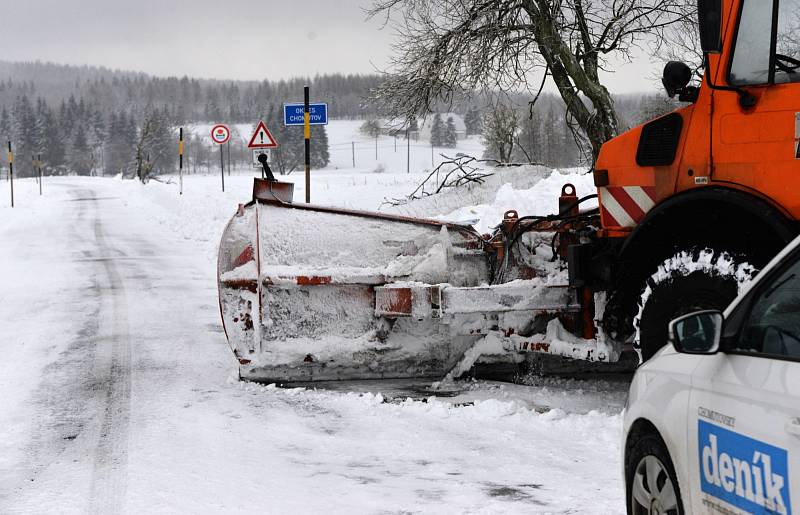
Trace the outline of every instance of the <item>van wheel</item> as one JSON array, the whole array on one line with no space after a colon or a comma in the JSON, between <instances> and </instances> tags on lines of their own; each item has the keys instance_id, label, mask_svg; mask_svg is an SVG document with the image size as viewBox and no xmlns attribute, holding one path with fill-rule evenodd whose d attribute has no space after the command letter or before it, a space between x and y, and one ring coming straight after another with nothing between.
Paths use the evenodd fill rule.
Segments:
<instances>
[{"instance_id":1,"label":"van wheel","mask_svg":"<svg viewBox=\"0 0 800 515\"><path fill-rule=\"evenodd\" d=\"M638 441L634 445L626 459L626 491L628 514L633 515L647 514L682 515L684 511L678 483L673 464L668 452L662 440L656 435L649 434L644 436Z\"/></svg>"},{"instance_id":2,"label":"van wheel","mask_svg":"<svg viewBox=\"0 0 800 515\"><path fill-rule=\"evenodd\" d=\"M730 254L708 249L693 249L680 252L663 262L648 280L641 298L639 312L634 323L636 330L636 344L640 352L642 362L647 361L668 342L668 325L671 320L685 314L704 309L724 310L756 273L756 269L741 258L734 257Z\"/></svg>"}]
</instances>

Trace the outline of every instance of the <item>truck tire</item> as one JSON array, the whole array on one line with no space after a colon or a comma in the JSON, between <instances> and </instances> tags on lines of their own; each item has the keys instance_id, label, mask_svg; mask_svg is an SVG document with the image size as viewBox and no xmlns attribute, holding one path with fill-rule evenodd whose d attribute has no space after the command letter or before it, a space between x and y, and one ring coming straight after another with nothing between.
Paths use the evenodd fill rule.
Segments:
<instances>
[{"instance_id":1,"label":"truck tire","mask_svg":"<svg viewBox=\"0 0 800 515\"><path fill-rule=\"evenodd\" d=\"M745 259L730 254L726 252L695 248L690 250L679 252L663 262L649 279L642 295L638 314L634 322L636 330L635 346L639 350L642 362L647 361L668 342L668 323L679 316L703 309L716 309L722 311L752 279L756 271Z\"/></svg>"}]
</instances>

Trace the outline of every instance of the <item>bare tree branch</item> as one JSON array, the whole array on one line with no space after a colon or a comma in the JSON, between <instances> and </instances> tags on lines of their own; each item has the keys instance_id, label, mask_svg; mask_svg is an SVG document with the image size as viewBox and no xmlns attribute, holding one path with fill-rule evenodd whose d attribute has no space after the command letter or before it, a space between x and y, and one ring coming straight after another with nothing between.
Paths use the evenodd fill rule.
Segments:
<instances>
[{"instance_id":1,"label":"bare tree branch","mask_svg":"<svg viewBox=\"0 0 800 515\"><path fill-rule=\"evenodd\" d=\"M569 115L591 146L592 154L595 158L602 143L617 134L618 122L611 96L599 79L599 70L608 68L609 58L628 58L634 50L646 44L659 48L670 27L677 23L688 23L693 9L686 0L375 0L368 15L386 17L396 34L393 59L384 84L374 91L374 96L392 115L408 117L431 111L438 102L451 102L455 96L469 96L476 91L508 92L528 89L529 84L552 79L566 105Z\"/></svg>"}]
</instances>

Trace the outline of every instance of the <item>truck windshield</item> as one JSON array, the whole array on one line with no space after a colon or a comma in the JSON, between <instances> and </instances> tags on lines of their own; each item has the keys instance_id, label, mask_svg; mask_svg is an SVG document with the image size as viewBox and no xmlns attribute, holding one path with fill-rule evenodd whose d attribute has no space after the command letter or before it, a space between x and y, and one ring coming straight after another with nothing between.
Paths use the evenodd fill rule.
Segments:
<instances>
[{"instance_id":1,"label":"truck windshield","mask_svg":"<svg viewBox=\"0 0 800 515\"><path fill-rule=\"evenodd\" d=\"M745 0L742 8L730 72L730 83L737 85L752 85L772 83L800 82L800 0L782 0L773 4L778 8L777 26L773 26L773 10L765 8L763 0ZM775 45L773 49L773 34L775 34Z\"/></svg>"},{"instance_id":2,"label":"truck windshield","mask_svg":"<svg viewBox=\"0 0 800 515\"><path fill-rule=\"evenodd\" d=\"M791 82L800 82L800 0L781 0L778 13L778 18L774 72L774 82L778 83Z\"/></svg>"}]
</instances>

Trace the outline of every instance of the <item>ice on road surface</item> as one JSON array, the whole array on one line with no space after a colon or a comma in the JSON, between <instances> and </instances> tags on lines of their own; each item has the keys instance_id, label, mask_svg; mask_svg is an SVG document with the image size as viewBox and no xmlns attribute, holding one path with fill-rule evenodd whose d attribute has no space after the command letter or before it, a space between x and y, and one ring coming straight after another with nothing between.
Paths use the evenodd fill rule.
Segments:
<instances>
[{"instance_id":1,"label":"ice on road surface","mask_svg":"<svg viewBox=\"0 0 800 515\"><path fill-rule=\"evenodd\" d=\"M369 383L285 389L237 381L235 361L222 332L216 291L215 258L219 235L238 203L250 200L251 177L226 177L226 193L219 192L219 177L187 177L183 197L174 185L93 178L46 178L43 198L33 180L16 180L17 208L0 207L0 320L3 354L0 363L0 513L616 513L625 511L619 452L625 381L543 379L527 386L478 381L457 382L448 396L433 397L418 383ZM383 194L412 189L420 175L329 172L316 174L315 202L376 209ZM516 193L506 187L501 195L519 202L536 195L534 180ZM472 211L492 214L505 209L488 198ZM460 208L444 203L425 214L447 215ZM550 177L541 201L555 203Z\"/></svg>"}]
</instances>

